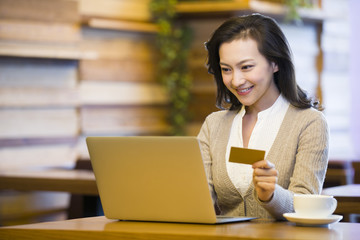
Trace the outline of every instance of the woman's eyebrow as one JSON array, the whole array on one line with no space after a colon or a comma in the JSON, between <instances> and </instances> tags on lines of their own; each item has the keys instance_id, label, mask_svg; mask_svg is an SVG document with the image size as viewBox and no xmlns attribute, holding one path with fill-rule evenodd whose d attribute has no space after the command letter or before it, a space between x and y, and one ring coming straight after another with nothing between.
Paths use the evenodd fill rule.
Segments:
<instances>
[{"instance_id":1,"label":"woman's eyebrow","mask_svg":"<svg viewBox=\"0 0 360 240\"><path fill-rule=\"evenodd\" d=\"M221 65L230 66L230 65L226 63L220 62L219 64Z\"/></svg>"},{"instance_id":2,"label":"woman's eyebrow","mask_svg":"<svg viewBox=\"0 0 360 240\"><path fill-rule=\"evenodd\" d=\"M237 63L236 64L236 65L240 65L250 61L253 61L253 59L245 59ZM218 64L222 65L231 66L228 64L220 61L220 63Z\"/></svg>"}]
</instances>

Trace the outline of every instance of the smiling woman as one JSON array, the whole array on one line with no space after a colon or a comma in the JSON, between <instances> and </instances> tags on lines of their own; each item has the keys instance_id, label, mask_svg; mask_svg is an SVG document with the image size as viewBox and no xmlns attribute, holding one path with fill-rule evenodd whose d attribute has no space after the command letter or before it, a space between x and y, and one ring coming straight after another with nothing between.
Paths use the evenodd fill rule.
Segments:
<instances>
[{"instance_id":1,"label":"smiling woman","mask_svg":"<svg viewBox=\"0 0 360 240\"><path fill-rule=\"evenodd\" d=\"M213 74L217 85L217 106L224 110L210 114L206 119L198 136L200 142L209 184L215 205L221 214L233 216L241 215L264 218L283 219L283 213L293 212L293 194L317 194L321 192L328 161L328 125L323 115L318 109L318 102L310 98L297 84L289 46L285 37L275 20L259 14L230 18L217 29L206 44L208 52L208 71ZM231 147L242 147L265 150L266 154L264 159L249 165L229 162L229 154Z\"/></svg>"},{"instance_id":2,"label":"smiling woman","mask_svg":"<svg viewBox=\"0 0 360 240\"><path fill-rule=\"evenodd\" d=\"M257 120L258 113L272 106L280 94L279 89L277 88L272 75L279 70L277 66L274 62L270 62L258 51L257 42L249 38L245 38L223 43L219 49L220 63L223 81L228 90L245 106L247 106L246 113L243 119L243 142L244 147L248 147L250 137Z\"/></svg>"},{"instance_id":3,"label":"smiling woman","mask_svg":"<svg viewBox=\"0 0 360 240\"><path fill-rule=\"evenodd\" d=\"M218 107L223 108L227 104L231 104L230 109L240 109L243 104L232 94L230 90L226 88L223 82L221 68L218 63L222 61L220 56L221 52L221 48L232 43L238 48L240 47L234 40L247 40L250 38L256 46L257 51L269 62L276 65L282 71L275 71L274 78L276 85L282 93L288 100L292 104L297 107L303 108L314 107L318 108L318 102L310 100L305 93L297 84L295 78L295 73L289 46L285 36L275 21L270 18L261 19L261 15L257 14L253 14L245 18L233 18L226 22L215 31L210 41L206 43L209 55L208 62L208 71L214 75L218 88L217 103ZM236 53L231 55L238 54L241 49L231 48L226 48ZM241 48L246 50L246 45ZM246 58L246 56L241 57Z\"/></svg>"},{"instance_id":4,"label":"smiling woman","mask_svg":"<svg viewBox=\"0 0 360 240\"><path fill-rule=\"evenodd\" d=\"M248 106L248 112L252 111L259 112L268 108L276 101L280 93L273 79L273 75L278 69L277 65L273 62L269 62L258 50L257 43L253 40L248 38L246 39L240 39L229 42L223 43L219 49L220 63L223 81L226 86L237 98L242 104Z\"/></svg>"}]
</instances>

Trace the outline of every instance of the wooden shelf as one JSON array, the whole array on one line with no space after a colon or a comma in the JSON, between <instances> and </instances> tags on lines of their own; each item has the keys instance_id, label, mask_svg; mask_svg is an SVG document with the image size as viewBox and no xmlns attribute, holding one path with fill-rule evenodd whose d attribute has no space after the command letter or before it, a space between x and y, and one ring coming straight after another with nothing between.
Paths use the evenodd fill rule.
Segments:
<instances>
[{"instance_id":1,"label":"wooden shelf","mask_svg":"<svg viewBox=\"0 0 360 240\"><path fill-rule=\"evenodd\" d=\"M201 16L206 15L204 16L214 17L213 13L214 14L221 15L230 15L236 12L242 12L247 13L258 12L266 15L270 15L276 17L284 17L287 11L287 7L282 4L274 2L261 1L257 0L234 0L232 1L205 1L183 2L179 2L176 7L176 11L181 15L186 15L198 16L199 13ZM317 8L300 8L299 11L300 17L305 21L321 21L327 17L321 9Z\"/></svg>"},{"instance_id":2,"label":"wooden shelf","mask_svg":"<svg viewBox=\"0 0 360 240\"><path fill-rule=\"evenodd\" d=\"M252 12L258 12L263 14L272 16L277 17L282 17L286 16L287 11L287 7L282 4L273 2L262 1L256 0L250 0L249 5L249 10ZM311 21L316 22L324 20L326 17L325 13L319 8L313 7L315 8L301 8L298 10L300 16L302 20L307 21Z\"/></svg>"},{"instance_id":3,"label":"wooden shelf","mask_svg":"<svg viewBox=\"0 0 360 240\"><path fill-rule=\"evenodd\" d=\"M176 7L176 11L180 17L185 15L186 16L196 14L204 15L213 14L225 14L227 15L238 11L249 10L249 0L239 0L235 1L203 1L185 2L181 2L177 3ZM82 20L90 27L104 29L110 29L124 31L142 32L149 33L158 33L158 26L152 22L152 19L148 17L152 14L149 12L144 19L148 19L145 21L141 21L127 20L124 16L124 19L118 19L113 18L109 19L108 16L91 16L85 15Z\"/></svg>"},{"instance_id":4,"label":"wooden shelf","mask_svg":"<svg viewBox=\"0 0 360 240\"><path fill-rule=\"evenodd\" d=\"M232 12L243 10L249 10L249 0L239 0L235 1L208 1L186 2L179 2L176 6L176 10L177 12L182 14L191 13L201 13Z\"/></svg>"},{"instance_id":5,"label":"wooden shelf","mask_svg":"<svg viewBox=\"0 0 360 240\"><path fill-rule=\"evenodd\" d=\"M50 169L46 169L42 170L14 170L0 173L0 189L4 190L8 189L22 191L56 191L67 192L75 194L79 194L98 195L98 192L95 180L94 174L92 171L84 170L51 169Z\"/></svg>"},{"instance_id":6,"label":"wooden shelf","mask_svg":"<svg viewBox=\"0 0 360 240\"><path fill-rule=\"evenodd\" d=\"M19 57L39 58L62 59L76 60L81 59L96 59L98 55L94 52L87 52L81 51L77 45L53 45L55 44L50 45L35 43L13 42L0 42L0 56Z\"/></svg>"},{"instance_id":7,"label":"wooden shelf","mask_svg":"<svg viewBox=\"0 0 360 240\"><path fill-rule=\"evenodd\" d=\"M126 31L140 32L151 33L155 33L159 31L158 27L155 23L145 22L126 21L118 20L107 19L95 18L90 18L87 22L88 26L93 28L108 29Z\"/></svg>"}]
</instances>

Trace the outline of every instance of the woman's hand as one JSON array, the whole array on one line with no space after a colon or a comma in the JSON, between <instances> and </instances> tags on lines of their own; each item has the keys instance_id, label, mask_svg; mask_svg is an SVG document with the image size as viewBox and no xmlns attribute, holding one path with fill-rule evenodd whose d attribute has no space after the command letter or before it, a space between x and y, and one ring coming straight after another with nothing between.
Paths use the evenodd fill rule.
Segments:
<instances>
[{"instance_id":1,"label":"woman's hand","mask_svg":"<svg viewBox=\"0 0 360 240\"><path fill-rule=\"evenodd\" d=\"M264 201L262 202L267 202L271 200L274 192L278 177L278 172L275 168L274 164L266 160L260 160L262 161L255 162L252 166L253 170L254 168L253 175L253 181L259 200Z\"/></svg>"}]
</instances>

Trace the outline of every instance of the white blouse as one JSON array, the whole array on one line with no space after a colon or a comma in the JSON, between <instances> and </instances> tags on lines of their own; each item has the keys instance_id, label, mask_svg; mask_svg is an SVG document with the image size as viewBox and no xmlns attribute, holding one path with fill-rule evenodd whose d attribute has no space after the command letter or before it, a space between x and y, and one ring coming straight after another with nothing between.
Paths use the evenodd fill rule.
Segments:
<instances>
[{"instance_id":1,"label":"white blouse","mask_svg":"<svg viewBox=\"0 0 360 240\"><path fill-rule=\"evenodd\" d=\"M279 130L287 110L289 106L289 102L280 94L280 95L273 105L269 108L263 111L259 112L256 124L249 139L248 148L255 149L264 150L266 151L265 158L273 143ZM227 147L226 156L227 161L226 162L228 175L235 186L242 196L244 196L252 181L253 170L251 165L235 163L229 162L230 150L232 146L239 147L243 147L242 128L242 121L246 112L244 105L235 117L233 121L230 135Z\"/></svg>"}]
</instances>

